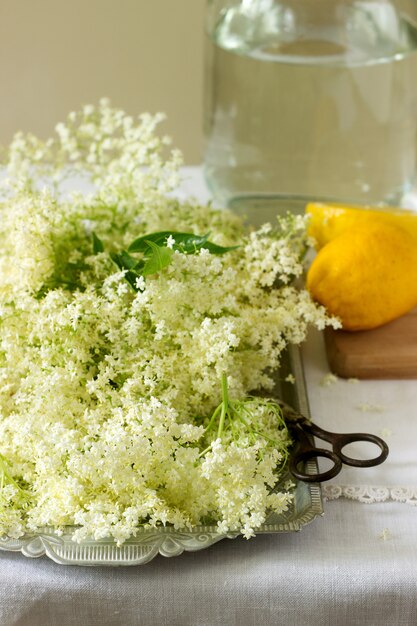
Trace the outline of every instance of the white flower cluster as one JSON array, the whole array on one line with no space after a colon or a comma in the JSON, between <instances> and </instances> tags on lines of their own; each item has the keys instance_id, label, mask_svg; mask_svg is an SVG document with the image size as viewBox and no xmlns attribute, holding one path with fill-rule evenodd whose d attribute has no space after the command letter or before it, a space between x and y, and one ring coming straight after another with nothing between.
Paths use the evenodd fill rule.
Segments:
<instances>
[{"instance_id":1,"label":"white flower cluster","mask_svg":"<svg viewBox=\"0 0 417 626\"><path fill-rule=\"evenodd\" d=\"M156 137L155 128L161 118L144 115L135 121L103 100L98 108L86 107L57 127L58 138L42 142L32 136L17 135L9 150L8 177L3 183L0 213L0 533L14 537L47 526L62 530L64 526L77 525L76 539L112 537L121 544L140 528L171 524L180 529L216 520L220 532L240 530L249 538L271 510L284 511L291 499L290 491L274 492L290 444L284 424L272 420L268 404L252 401L244 423L231 420L226 429L207 428L212 414L222 398L221 378L226 373L230 398L243 398L249 391L272 388L271 371L279 365L280 354L288 342L303 341L308 323L321 327L330 321L305 292L290 285L292 278L301 274L300 254L305 243L304 220L292 220L248 234L238 218L231 213L176 200L170 192L177 183L180 155L175 151L164 160L168 140ZM116 266L111 255L127 248L135 238L158 231L174 231L166 241L173 261L154 275L137 277L136 289L126 280L127 271ZM177 231L209 236L219 246L240 246L223 254L213 254L203 247L190 255L174 248ZM96 191L88 195L60 195L60 184L74 169L91 175ZM53 183L48 188L39 183L46 176ZM93 234L103 247L95 250Z\"/></svg>"}]
</instances>

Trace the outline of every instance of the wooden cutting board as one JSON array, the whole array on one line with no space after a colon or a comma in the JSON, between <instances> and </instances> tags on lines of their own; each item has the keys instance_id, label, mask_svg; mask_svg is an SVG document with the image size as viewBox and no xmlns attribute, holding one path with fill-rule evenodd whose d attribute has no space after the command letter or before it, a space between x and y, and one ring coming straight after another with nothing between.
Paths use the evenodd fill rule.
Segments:
<instances>
[{"instance_id":1,"label":"wooden cutting board","mask_svg":"<svg viewBox=\"0 0 417 626\"><path fill-rule=\"evenodd\" d=\"M349 378L372 379L417 379L417 307L412 312L390 323L373 330L355 332L327 329L325 333L325 340L329 366L332 372L340 377Z\"/></svg>"}]
</instances>

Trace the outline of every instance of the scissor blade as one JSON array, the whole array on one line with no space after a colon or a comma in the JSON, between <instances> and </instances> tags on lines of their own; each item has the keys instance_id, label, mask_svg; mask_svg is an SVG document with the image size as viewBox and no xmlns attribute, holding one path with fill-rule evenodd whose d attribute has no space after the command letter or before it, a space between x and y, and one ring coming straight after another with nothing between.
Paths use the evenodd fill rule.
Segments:
<instances>
[{"instance_id":1,"label":"scissor blade","mask_svg":"<svg viewBox=\"0 0 417 626\"><path fill-rule=\"evenodd\" d=\"M289 428L293 424L298 424L301 426L306 425L311 423L309 419L297 411L292 407L281 400L276 400L281 409L285 420L288 424Z\"/></svg>"}]
</instances>

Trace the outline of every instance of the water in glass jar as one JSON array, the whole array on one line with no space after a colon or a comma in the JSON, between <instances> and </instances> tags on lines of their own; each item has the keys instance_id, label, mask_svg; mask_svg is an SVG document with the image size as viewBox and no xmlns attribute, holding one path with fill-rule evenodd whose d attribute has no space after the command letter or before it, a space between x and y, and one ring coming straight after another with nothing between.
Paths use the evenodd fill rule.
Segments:
<instances>
[{"instance_id":1,"label":"water in glass jar","mask_svg":"<svg viewBox=\"0 0 417 626\"><path fill-rule=\"evenodd\" d=\"M255 224L269 219L278 211L303 210L306 200L315 198L364 203L398 203L414 182L416 174L417 84L417 28L397 13L389 3L358 2L347 6L343 31L320 24L294 37L294 19L289 9L275 2L267 0L258 16L245 10L245 4L225 10L209 36L205 129L207 141L205 160L206 178L216 200L246 214Z\"/></svg>"}]
</instances>

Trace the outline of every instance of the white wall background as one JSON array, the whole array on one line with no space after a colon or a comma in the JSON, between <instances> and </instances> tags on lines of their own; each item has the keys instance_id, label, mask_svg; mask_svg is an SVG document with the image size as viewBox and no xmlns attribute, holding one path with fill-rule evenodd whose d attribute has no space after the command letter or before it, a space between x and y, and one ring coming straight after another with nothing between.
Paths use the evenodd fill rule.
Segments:
<instances>
[{"instance_id":1,"label":"white wall background","mask_svg":"<svg viewBox=\"0 0 417 626\"><path fill-rule=\"evenodd\" d=\"M68 112L86 103L96 103L102 95L110 97L113 104L132 113L164 111L169 117L162 130L173 137L175 145L183 150L188 163L200 163L202 154L203 29L205 0L0 0L0 144L7 144L16 130L31 131L42 137L49 136L57 122L65 118Z\"/></svg>"}]
</instances>

